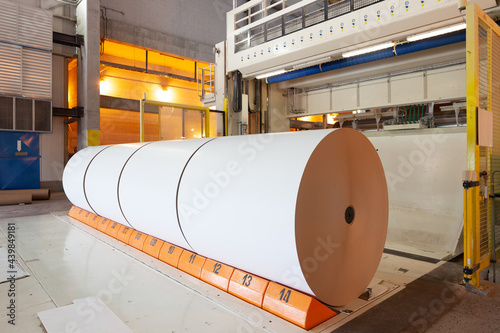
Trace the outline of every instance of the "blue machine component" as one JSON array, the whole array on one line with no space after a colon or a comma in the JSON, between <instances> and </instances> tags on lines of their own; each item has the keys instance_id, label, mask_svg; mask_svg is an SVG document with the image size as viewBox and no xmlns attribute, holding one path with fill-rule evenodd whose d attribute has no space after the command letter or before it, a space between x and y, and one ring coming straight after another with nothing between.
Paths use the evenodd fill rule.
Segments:
<instances>
[{"instance_id":1,"label":"blue machine component","mask_svg":"<svg viewBox=\"0 0 500 333\"><path fill-rule=\"evenodd\" d=\"M36 189L40 188L40 146L39 133L27 132L22 132L0 131L0 190L23 189Z\"/></svg>"},{"instance_id":2,"label":"blue machine component","mask_svg":"<svg viewBox=\"0 0 500 333\"><path fill-rule=\"evenodd\" d=\"M271 84L294 79L329 71L361 64L411 53L451 44L465 41L466 31L458 31L456 32L415 42L396 45L393 53L393 48L390 48L361 55L354 57L337 60L305 68L274 76L267 78L267 83Z\"/></svg>"}]
</instances>

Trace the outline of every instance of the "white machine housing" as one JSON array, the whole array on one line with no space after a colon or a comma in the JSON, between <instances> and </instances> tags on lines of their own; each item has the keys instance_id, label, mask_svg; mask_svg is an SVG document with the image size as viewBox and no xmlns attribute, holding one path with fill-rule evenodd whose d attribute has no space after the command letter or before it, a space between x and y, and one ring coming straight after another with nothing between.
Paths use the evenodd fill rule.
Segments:
<instances>
[{"instance_id":1,"label":"white machine housing","mask_svg":"<svg viewBox=\"0 0 500 333\"><path fill-rule=\"evenodd\" d=\"M289 70L328 61L340 57L343 52L390 41L394 42L404 40L409 36L462 22L457 1L451 0L418 0L354 1L354 8L362 7L328 20L317 18L311 19L311 25L301 29L291 28L292 33L286 33L286 22L283 36L273 39L267 38L262 39L263 43L252 41L252 33L262 25L271 25L285 15L300 11L309 6L320 5L324 0L303 0L286 8L286 0L281 2L285 8L266 16L268 9L276 5L264 0L252 0L227 13L227 73L238 70L247 78L283 70ZM474 0L482 9L495 6L495 0ZM349 0L344 0L328 4L328 10L343 3L349 3ZM242 13L250 9L252 13L250 19L242 17ZM241 26L245 20L250 24ZM242 42L248 46L241 47Z\"/></svg>"}]
</instances>

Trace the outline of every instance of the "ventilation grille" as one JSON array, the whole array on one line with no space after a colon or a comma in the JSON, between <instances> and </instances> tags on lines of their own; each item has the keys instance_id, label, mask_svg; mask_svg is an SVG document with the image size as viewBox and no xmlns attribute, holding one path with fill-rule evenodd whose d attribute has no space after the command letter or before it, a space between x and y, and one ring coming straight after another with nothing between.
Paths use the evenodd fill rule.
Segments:
<instances>
[{"instance_id":1,"label":"ventilation grille","mask_svg":"<svg viewBox=\"0 0 500 333\"><path fill-rule=\"evenodd\" d=\"M51 98L52 92L51 80L52 74L52 56L50 53L32 49L28 49L24 48L22 54L22 95L28 97Z\"/></svg>"},{"instance_id":2,"label":"ventilation grille","mask_svg":"<svg viewBox=\"0 0 500 333\"><path fill-rule=\"evenodd\" d=\"M52 36L53 14L49 11L34 7L15 3L11 1L0 0L0 41L12 43L17 43L24 46L29 46L43 49L48 51L52 50Z\"/></svg>"},{"instance_id":3,"label":"ventilation grille","mask_svg":"<svg viewBox=\"0 0 500 333\"><path fill-rule=\"evenodd\" d=\"M41 99L52 99L52 13L49 11L4 0L0 0L0 94L27 97Z\"/></svg>"},{"instance_id":4,"label":"ventilation grille","mask_svg":"<svg viewBox=\"0 0 500 333\"><path fill-rule=\"evenodd\" d=\"M9 94L21 95L22 89L22 47L0 43L0 93Z\"/></svg>"},{"instance_id":5,"label":"ventilation grille","mask_svg":"<svg viewBox=\"0 0 500 333\"><path fill-rule=\"evenodd\" d=\"M27 98L0 96L0 130L32 131L39 132L52 132L52 102L45 100L39 100Z\"/></svg>"}]
</instances>

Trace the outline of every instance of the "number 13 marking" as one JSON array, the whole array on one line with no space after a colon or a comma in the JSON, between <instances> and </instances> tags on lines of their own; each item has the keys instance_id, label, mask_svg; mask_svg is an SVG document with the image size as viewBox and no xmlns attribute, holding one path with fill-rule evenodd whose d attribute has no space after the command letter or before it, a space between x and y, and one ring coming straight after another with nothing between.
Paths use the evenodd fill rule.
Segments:
<instances>
[{"instance_id":1,"label":"number 13 marking","mask_svg":"<svg viewBox=\"0 0 500 333\"><path fill-rule=\"evenodd\" d=\"M247 286L247 287L250 286L252 280L252 276L248 274L246 274L243 279L242 285Z\"/></svg>"}]
</instances>

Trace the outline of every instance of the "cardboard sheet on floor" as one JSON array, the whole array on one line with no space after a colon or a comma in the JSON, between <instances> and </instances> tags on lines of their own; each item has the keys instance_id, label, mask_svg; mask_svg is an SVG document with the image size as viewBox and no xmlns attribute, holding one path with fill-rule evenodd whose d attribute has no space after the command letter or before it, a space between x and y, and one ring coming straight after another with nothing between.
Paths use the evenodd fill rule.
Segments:
<instances>
[{"instance_id":1,"label":"cardboard sheet on floor","mask_svg":"<svg viewBox=\"0 0 500 333\"><path fill-rule=\"evenodd\" d=\"M15 280L23 278L30 275L27 273L16 259L9 261L8 253L8 249L5 247L0 247L0 271L5 274L0 275L0 283L8 282L13 275Z\"/></svg>"},{"instance_id":2,"label":"cardboard sheet on floor","mask_svg":"<svg viewBox=\"0 0 500 333\"><path fill-rule=\"evenodd\" d=\"M45 311L39 312L38 315L47 333L69 332L94 333L107 333L109 332L132 333L132 330L121 321L119 317L114 314L98 297L89 297L75 300L74 299L73 304Z\"/></svg>"}]
</instances>

